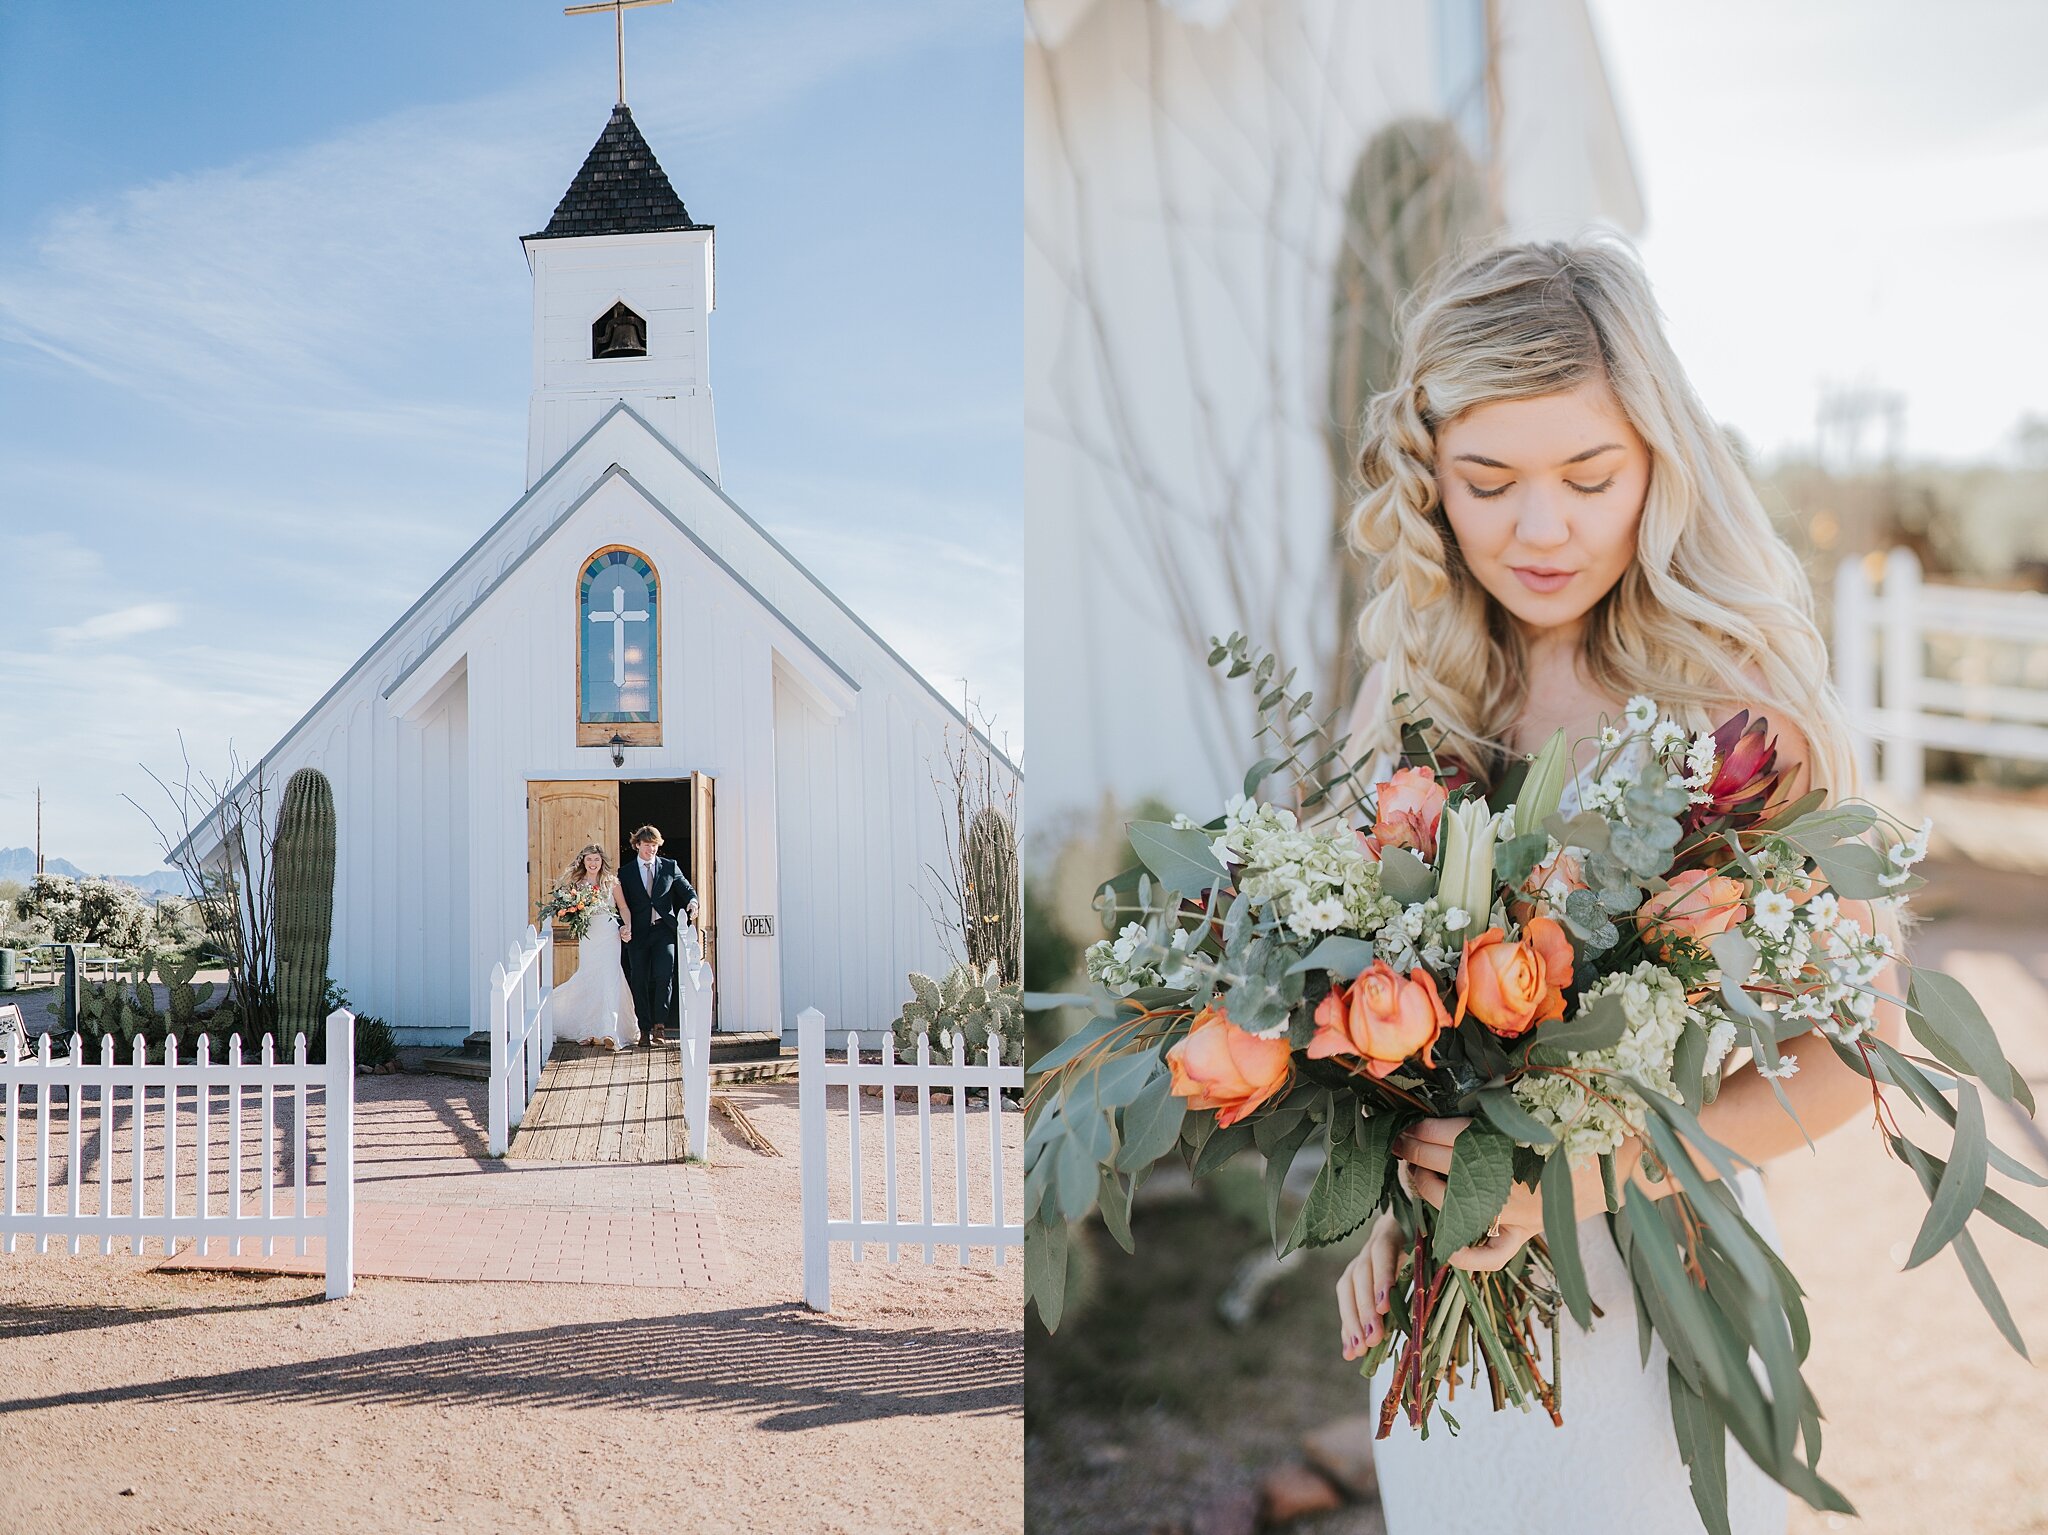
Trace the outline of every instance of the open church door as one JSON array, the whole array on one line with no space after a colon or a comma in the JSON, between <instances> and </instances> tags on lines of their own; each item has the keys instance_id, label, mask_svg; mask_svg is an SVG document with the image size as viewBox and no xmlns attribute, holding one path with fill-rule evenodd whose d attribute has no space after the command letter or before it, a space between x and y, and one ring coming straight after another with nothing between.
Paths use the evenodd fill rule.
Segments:
<instances>
[{"instance_id":1,"label":"open church door","mask_svg":"<svg viewBox=\"0 0 2048 1535\"><path fill-rule=\"evenodd\" d=\"M592 844L609 849L619 845L618 784L614 781L529 781L527 788L529 827L529 921L537 910L540 899L560 882L580 849ZM576 970L579 944L564 928L557 927L554 936L553 971L556 984L566 981Z\"/></svg>"},{"instance_id":2,"label":"open church door","mask_svg":"<svg viewBox=\"0 0 2048 1535\"><path fill-rule=\"evenodd\" d=\"M690 777L691 803L689 865L686 875L699 896L699 934L706 961L711 965L714 979L714 1027L716 1023L716 978L718 971L717 936L717 890L714 833L714 779L709 775L699 772Z\"/></svg>"}]
</instances>

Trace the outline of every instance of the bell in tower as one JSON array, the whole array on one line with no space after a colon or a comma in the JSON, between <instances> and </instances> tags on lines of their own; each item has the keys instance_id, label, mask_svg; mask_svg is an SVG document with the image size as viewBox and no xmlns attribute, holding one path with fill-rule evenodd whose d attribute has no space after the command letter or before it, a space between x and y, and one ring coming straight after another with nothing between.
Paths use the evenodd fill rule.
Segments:
<instances>
[{"instance_id":1,"label":"bell in tower","mask_svg":"<svg viewBox=\"0 0 2048 1535\"><path fill-rule=\"evenodd\" d=\"M594 359L629 357L642 357L646 355L646 328L644 319L620 301L592 324L592 355Z\"/></svg>"}]
</instances>

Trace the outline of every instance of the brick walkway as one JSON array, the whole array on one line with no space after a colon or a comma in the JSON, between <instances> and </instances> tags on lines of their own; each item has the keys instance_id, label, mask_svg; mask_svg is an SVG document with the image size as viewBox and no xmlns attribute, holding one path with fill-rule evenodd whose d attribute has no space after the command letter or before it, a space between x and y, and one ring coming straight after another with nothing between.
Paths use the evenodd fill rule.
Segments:
<instances>
[{"instance_id":1,"label":"brick walkway","mask_svg":"<svg viewBox=\"0 0 2048 1535\"><path fill-rule=\"evenodd\" d=\"M681 1163L494 1161L483 1154L482 1084L425 1074L359 1078L356 1117L357 1273L361 1276L460 1281L502 1280L679 1288L714 1287L730 1282L722 1232L707 1168ZM229 1256L225 1239L213 1240L209 1255L190 1249L165 1262L167 1268L303 1273L324 1268L324 1240L313 1238L303 1259L288 1242L267 1259L249 1242L242 1257ZM308 1124L315 1146L325 1142L316 1103Z\"/></svg>"}]
</instances>

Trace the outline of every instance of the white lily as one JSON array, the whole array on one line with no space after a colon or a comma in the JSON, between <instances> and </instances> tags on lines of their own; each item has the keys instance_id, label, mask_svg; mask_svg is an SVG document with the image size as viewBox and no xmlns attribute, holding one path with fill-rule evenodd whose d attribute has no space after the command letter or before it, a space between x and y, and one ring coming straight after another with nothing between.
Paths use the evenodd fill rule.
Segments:
<instances>
[{"instance_id":1,"label":"white lily","mask_svg":"<svg viewBox=\"0 0 2048 1535\"><path fill-rule=\"evenodd\" d=\"M1486 912L1492 908L1495 819L1482 800L1470 799L1443 814L1440 825L1442 856L1437 895L1442 908L1461 908L1469 912Z\"/></svg>"}]
</instances>

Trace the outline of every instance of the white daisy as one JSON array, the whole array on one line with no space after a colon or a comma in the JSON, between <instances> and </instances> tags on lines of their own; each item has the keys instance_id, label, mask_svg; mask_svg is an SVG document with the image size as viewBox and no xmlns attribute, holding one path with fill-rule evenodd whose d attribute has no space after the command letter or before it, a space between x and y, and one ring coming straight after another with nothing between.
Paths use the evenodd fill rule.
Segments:
<instances>
[{"instance_id":1,"label":"white daisy","mask_svg":"<svg viewBox=\"0 0 2048 1535\"><path fill-rule=\"evenodd\" d=\"M1789 895L1781 891L1766 889L1757 892L1753 902L1752 919L1755 925L1774 939L1782 939L1793 920L1796 908Z\"/></svg>"}]
</instances>

